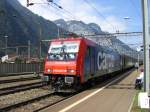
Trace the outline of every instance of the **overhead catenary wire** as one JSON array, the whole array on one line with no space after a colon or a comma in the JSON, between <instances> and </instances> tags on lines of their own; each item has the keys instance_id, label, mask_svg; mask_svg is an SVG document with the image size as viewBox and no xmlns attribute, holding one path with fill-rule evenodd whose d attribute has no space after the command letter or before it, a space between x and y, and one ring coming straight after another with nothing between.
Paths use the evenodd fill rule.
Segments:
<instances>
[{"instance_id":1,"label":"overhead catenary wire","mask_svg":"<svg viewBox=\"0 0 150 112\"><path fill-rule=\"evenodd\" d=\"M71 19L76 20L76 17L70 12L59 5L57 3L53 2L53 0L48 1L50 0L41 0L41 2L31 2L31 4L29 0L28 0L27 5L27 7L31 5L38 4L40 5L45 4L49 5L57 10L54 10L58 12L59 11L63 12L63 15L64 13L67 15L64 15L63 16L66 20L69 20L69 18L73 18ZM60 16L60 14L62 18L62 16L61 12L59 15L56 16ZM64 17L67 16L68 15L68 17ZM57 12L57 14L58 14L58 13Z\"/></svg>"},{"instance_id":2,"label":"overhead catenary wire","mask_svg":"<svg viewBox=\"0 0 150 112\"><path fill-rule=\"evenodd\" d=\"M42 0L43 1L43 4L48 4L48 5L51 5L53 8L58 9L58 10L56 10L58 13L60 10L61 12L66 12L68 16L69 14L70 18L74 18L76 20L76 19L72 13L67 10L61 7L61 6L53 2L46 2L46 1ZM117 31L116 27L111 23L105 17L103 14L101 14L101 12L99 10L97 10L97 8L93 4L90 4L90 2L88 0L83 0L98 13L99 16L103 17L105 21L113 28L113 30L116 30ZM42 3L37 3L37 4L42 4ZM62 14L60 13L60 14ZM35 3L36 4L36 3ZM58 11L59 10L59 11ZM111 34L110 35L111 35ZM126 34L125 34L126 35Z\"/></svg>"},{"instance_id":3,"label":"overhead catenary wire","mask_svg":"<svg viewBox=\"0 0 150 112\"><path fill-rule=\"evenodd\" d=\"M67 9L55 7L55 5L51 4L47 4L50 5L57 10L58 10L62 12L67 14L69 18L71 18L75 20L76 20L76 17L75 16L71 14L72 13L66 10Z\"/></svg>"},{"instance_id":4,"label":"overhead catenary wire","mask_svg":"<svg viewBox=\"0 0 150 112\"><path fill-rule=\"evenodd\" d=\"M36 3L36 2L32 4L46 4L50 5L54 8L62 12L67 14L69 17L70 18L74 19L72 20L77 20L76 17L77 16L75 16L69 11L65 9L59 5L52 1L53 2L49 1L51 2L47 1L47 3L45 0L41 0L43 1L40 3ZM106 22L112 27L114 31L118 31L118 27L116 30L116 27L107 20L95 7L94 5L93 7L93 5L88 2L90 1L84 0L85 2L95 10L97 11L95 12L97 12L99 16L103 17ZM78 21L80 21L79 19Z\"/></svg>"},{"instance_id":5,"label":"overhead catenary wire","mask_svg":"<svg viewBox=\"0 0 150 112\"><path fill-rule=\"evenodd\" d=\"M108 24L112 27L113 30L118 31L118 28L113 25L113 24L109 22L105 16L93 5L87 0L84 0L85 4L86 3L97 12L98 15L104 19L107 23Z\"/></svg>"},{"instance_id":6,"label":"overhead catenary wire","mask_svg":"<svg viewBox=\"0 0 150 112\"><path fill-rule=\"evenodd\" d=\"M111 33L101 34L87 35L84 36L97 36L110 37L114 37L112 38L119 36L142 36L143 33L141 32L122 32L118 33Z\"/></svg>"},{"instance_id":7,"label":"overhead catenary wire","mask_svg":"<svg viewBox=\"0 0 150 112\"><path fill-rule=\"evenodd\" d=\"M62 17L67 20L68 20L70 19L71 18L67 16L69 15L64 15L59 11L61 10L57 8L52 5L50 5L52 6L48 8L55 13L58 17ZM49 4L48 3L48 5L49 5Z\"/></svg>"}]
</instances>

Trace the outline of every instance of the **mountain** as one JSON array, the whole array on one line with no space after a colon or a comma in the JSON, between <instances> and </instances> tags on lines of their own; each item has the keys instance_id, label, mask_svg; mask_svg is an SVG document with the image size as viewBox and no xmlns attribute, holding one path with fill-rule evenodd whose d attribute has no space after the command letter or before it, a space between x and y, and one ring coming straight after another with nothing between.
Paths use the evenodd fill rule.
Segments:
<instances>
[{"instance_id":1,"label":"mountain","mask_svg":"<svg viewBox=\"0 0 150 112\"><path fill-rule=\"evenodd\" d=\"M133 48L132 50L128 45L125 44L114 36L111 36L110 33L106 32L103 32L100 27L100 26L94 23L85 24L84 22L80 21L70 20L72 21L65 21L62 19L58 19L60 20L55 20L54 23L58 25L61 28L67 29L69 31L75 33L79 35L85 35L87 39L88 38L103 46L104 47L110 48L114 50L115 51L119 52L120 54L124 54L125 52L126 51L133 52ZM107 35L109 36L106 36Z\"/></svg>"},{"instance_id":2,"label":"mountain","mask_svg":"<svg viewBox=\"0 0 150 112\"><path fill-rule=\"evenodd\" d=\"M100 34L104 33L104 31L103 33L101 29L97 24L93 23L89 23L88 25L93 32L95 32L95 34Z\"/></svg>"},{"instance_id":3,"label":"mountain","mask_svg":"<svg viewBox=\"0 0 150 112\"><path fill-rule=\"evenodd\" d=\"M104 33L98 25L94 23L85 24L84 22L80 21L73 20L69 21L65 21L62 19L60 19L53 22L56 23L59 27L67 29L69 32L73 32L79 35L89 35L100 34Z\"/></svg>"},{"instance_id":4,"label":"mountain","mask_svg":"<svg viewBox=\"0 0 150 112\"><path fill-rule=\"evenodd\" d=\"M45 19L33 13L26 8L21 5L17 0L0 0L0 48L5 47L5 40L4 36L8 35L8 46L14 46L27 45L29 39L31 41L31 45L35 47L37 47L39 44L39 40L42 39L49 39L53 38L57 36L57 25L52 22ZM2 51L1 49L0 51Z\"/></svg>"},{"instance_id":5,"label":"mountain","mask_svg":"<svg viewBox=\"0 0 150 112\"><path fill-rule=\"evenodd\" d=\"M45 39L51 39L57 37L58 31L60 35L63 31L63 33L67 31L75 33L79 35L90 35L101 34L105 34L97 24L93 23L91 23L87 24L81 21L69 20L71 21L64 21L63 19L57 20L53 22L45 19L33 13L26 8L21 5L17 0L0 0L0 56L4 55L4 50L1 49L6 47L6 39L8 44L8 46L7 47L28 45L28 40L32 41L31 42L31 55L34 55L39 56L39 50L40 40ZM116 48L116 45L122 45L122 44L118 39L114 38L108 42L110 43L106 46L112 45L110 44L115 45L114 48ZM107 41L107 39L100 41L102 38L97 36L95 41L97 42L104 43L104 45ZM19 48L19 54L23 54L21 53L27 54L27 48ZM123 44L122 49L124 45L127 50L129 48ZM46 53L47 49L42 49L42 53L45 50ZM94 38L92 37L87 37L90 38L94 40ZM15 51L16 50L12 51L15 52ZM99 41L96 40L98 39Z\"/></svg>"}]
</instances>

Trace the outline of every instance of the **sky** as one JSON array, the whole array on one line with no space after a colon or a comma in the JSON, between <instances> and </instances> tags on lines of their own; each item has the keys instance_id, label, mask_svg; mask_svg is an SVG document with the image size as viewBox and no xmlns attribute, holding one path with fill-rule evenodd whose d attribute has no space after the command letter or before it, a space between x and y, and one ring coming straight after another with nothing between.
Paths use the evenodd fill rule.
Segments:
<instances>
[{"instance_id":1,"label":"sky","mask_svg":"<svg viewBox=\"0 0 150 112\"><path fill-rule=\"evenodd\" d=\"M141 0L54 0L52 1L59 5L63 8L63 10L59 9L54 5L40 4L36 4L32 6L29 6L28 9L37 14L44 17L44 18L49 20L64 19L67 21L70 20L75 20L82 21L86 23L96 23L100 26L103 31L105 31L113 33L117 31L122 32L141 32L142 30L142 17ZM29 0L30 2L39 3L47 3L46 0ZM26 7L26 0L18 0L22 5ZM142 39L134 39L131 41L138 41L135 43L141 43ZM150 7L150 1L150 0L148 0L149 4ZM150 14L150 8L149 9L149 16ZM126 39L127 42L130 39Z\"/></svg>"}]
</instances>

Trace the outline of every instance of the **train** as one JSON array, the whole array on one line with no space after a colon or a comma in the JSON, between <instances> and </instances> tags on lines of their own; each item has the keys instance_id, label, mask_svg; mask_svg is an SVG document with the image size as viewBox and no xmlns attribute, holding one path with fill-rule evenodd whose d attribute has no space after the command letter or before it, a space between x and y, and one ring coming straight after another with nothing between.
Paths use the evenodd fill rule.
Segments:
<instances>
[{"instance_id":1,"label":"train","mask_svg":"<svg viewBox=\"0 0 150 112\"><path fill-rule=\"evenodd\" d=\"M126 55L119 54L118 52L111 49L107 47L104 47L86 38L80 37L75 38L71 37L67 37L69 38L64 38L52 39L50 42L47 56L45 60L43 77L42 78L45 83L46 81L48 85L49 84L51 90L57 92L72 92L80 90L84 84L88 83L94 79L104 76L108 76L113 73L120 71L123 71L134 66L135 62L137 62L137 59Z\"/></svg>"}]
</instances>

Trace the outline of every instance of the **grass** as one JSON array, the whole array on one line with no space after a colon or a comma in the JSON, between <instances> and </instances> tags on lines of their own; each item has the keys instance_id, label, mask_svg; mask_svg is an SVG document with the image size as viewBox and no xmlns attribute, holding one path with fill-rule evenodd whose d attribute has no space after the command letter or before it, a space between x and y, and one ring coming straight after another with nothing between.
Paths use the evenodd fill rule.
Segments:
<instances>
[{"instance_id":1,"label":"grass","mask_svg":"<svg viewBox=\"0 0 150 112\"><path fill-rule=\"evenodd\" d=\"M134 102L132 107L131 112L150 112L150 109L141 109L138 105L138 96L139 92L142 92L144 90L139 91L141 90L138 90L135 97Z\"/></svg>"}]
</instances>

